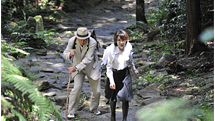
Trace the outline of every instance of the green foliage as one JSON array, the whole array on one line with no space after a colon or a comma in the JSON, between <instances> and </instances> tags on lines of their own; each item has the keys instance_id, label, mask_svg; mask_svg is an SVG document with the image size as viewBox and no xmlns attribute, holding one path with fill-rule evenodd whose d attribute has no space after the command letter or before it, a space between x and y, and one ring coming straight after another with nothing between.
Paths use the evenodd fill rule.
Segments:
<instances>
[{"instance_id":1,"label":"green foliage","mask_svg":"<svg viewBox=\"0 0 215 121\"><path fill-rule=\"evenodd\" d=\"M27 23L24 19L23 21L19 21L13 26L9 25L4 27L9 31L9 32L12 35L10 39L11 39L15 41L14 46L16 45L17 46L27 51L28 50L34 49L33 48L29 46L29 42L33 40L42 40L46 39L47 35L43 31L39 31L35 33L31 33L30 30L35 28L32 28L28 30L26 28L28 24ZM42 47L38 44L37 48L41 48L45 47L46 49L46 45L42 45ZM51 30L47 32L53 31Z\"/></svg>"},{"instance_id":2,"label":"green foliage","mask_svg":"<svg viewBox=\"0 0 215 121\"><path fill-rule=\"evenodd\" d=\"M199 105L200 109L201 110L197 110L198 114L199 114L198 117L200 119L204 121L214 121L214 112L213 114L214 110L207 107L208 103L203 103L200 107Z\"/></svg>"},{"instance_id":3,"label":"green foliage","mask_svg":"<svg viewBox=\"0 0 215 121\"><path fill-rule=\"evenodd\" d=\"M191 109L186 109L184 105L185 105L185 103L181 101L175 100L169 100L164 102L160 105L153 108L149 108L140 110L138 117L140 120L155 121L186 121L188 117L192 111Z\"/></svg>"},{"instance_id":4,"label":"green foliage","mask_svg":"<svg viewBox=\"0 0 215 121\"><path fill-rule=\"evenodd\" d=\"M158 21L164 19L166 16L167 18L167 9L163 7L160 6L156 8L150 11L149 10L149 14L146 14L146 17L149 19L147 20L149 24L153 24L153 25L157 23Z\"/></svg>"},{"instance_id":5,"label":"green foliage","mask_svg":"<svg viewBox=\"0 0 215 121\"><path fill-rule=\"evenodd\" d=\"M17 118L23 121L23 117L27 120L46 120L56 118L60 120L62 120L62 118L59 112L55 107L53 103L49 102L46 98L42 96L38 90L32 83L28 78L22 76L22 73L15 67L2 55L1 56L1 61L2 59L1 68L1 75L5 76L2 76L1 87L2 91L1 92L2 97L1 98L1 102L2 102L4 106L2 110L4 110L4 112L2 115L3 118L9 120L17 120Z\"/></svg>"},{"instance_id":6,"label":"green foliage","mask_svg":"<svg viewBox=\"0 0 215 121\"><path fill-rule=\"evenodd\" d=\"M169 14L174 13L176 14L176 17L174 17L173 16L172 21L176 21L184 23L185 22L186 22L183 17L185 16L186 8L185 0L162 0L161 4L159 4L159 6L154 9L149 11L149 14L146 14L147 19L148 17L148 22L149 24L158 25L158 22L162 22L164 20L166 21L168 17ZM181 21L182 20L184 21Z\"/></svg>"},{"instance_id":7,"label":"green foliage","mask_svg":"<svg viewBox=\"0 0 215 121\"><path fill-rule=\"evenodd\" d=\"M12 16L14 14L15 10L10 8L11 5L12 7L12 3L10 2L7 1L9 0L1 0L1 22L3 26L5 24L9 21L7 20L12 20L13 19Z\"/></svg>"},{"instance_id":8,"label":"green foliage","mask_svg":"<svg viewBox=\"0 0 215 121\"><path fill-rule=\"evenodd\" d=\"M163 49L162 53L167 53L176 51L184 47L183 45L177 46L176 44L181 41L185 40L186 24L186 0L162 0L160 4L154 9L150 9L150 10L146 15L147 20L148 22L147 24L142 22L136 25L136 29L130 28L133 30L129 32L132 34L129 34L131 39L136 39L142 36L145 33L141 33L144 29L149 31L160 30L161 30L160 34L156 35L157 40L161 40L164 45L160 45L162 46L164 50Z\"/></svg>"},{"instance_id":9,"label":"green foliage","mask_svg":"<svg viewBox=\"0 0 215 121\"><path fill-rule=\"evenodd\" d=\"M26 29L27 25L26 21L22 20L23 21L13 22L13 25L9 25L5 26L5 29L9 32L7 33L11 33L10 40L8 41L12 40L15 42L10 47L5 41L1 42L3 43L2 49L3 48L4 51L11 50L15 50L11 53L15 52L16 54L17 52L18 51L10 48L13 48L21 49L28 52L34 49L34 48L38 49L39 48L45 48L47 47L47 43L52 43L59 44L60 40L58 39L53 39L53 38L55 34L54 29L42 31L36 31L36 33L32 33L30 32L32 28L28 30ZM38 44L33 44L33 43L37 43Z\"/></svg>"},{"instance_id":10,"label":"green foliage","mask_svg":"<svg viewBox=\"0 0 215 121\"><path fill-rule=\"evenodd\" d=\"M49 7L47 6L48 2L48 0L42 0L38 6L42 9L37 8L32 4L36 4L35 3L29 0L21 1L7 1L3 0L2 2L1 0L2 8L1 7L2 13L1 15L2 19L2 35L6 38L7 38L6 42L11 42L15 43L12 46L16 48L22 49L22 50L30 52L31 51L35 48L40 49L40 48L44 49L48 45L44 44L40 44L36 47L32 47L29 43L37 42L37 44L33 44L33 45L37 45L39 43L45 43L40 41L45 41L48 43L55 43L59 44L60 40L59 38L54 40L53 37L55 34L53 28L52 30L38 31L35 33L32 32L32 29L36 30L35 29L34 27L30 28L28 28L27 19L29 16L35 16L39 14L40 16L40 13L43 18L47 15L42 15L44 14L51 15L55 14L55 9L51 10L50 9L50 5ZM61 0L61 3L64 3L64 0ZM57 16L59 13L57 10L56 12ZM43 11L42 8L45 7Z\"/></svg>"},{"instance_id":11,"label":"green foliage","mask_svg":"<svg viewBox=\"0 0 215 121\"><path fill-rule=\"evenodd\" d=\"M140 110L137 115L139 120L154 121L186 121L190 119L188 118L196 117L197 115L198 120L208 121L212 121L214 120L214 116L212 111L210 112L208 111L206 112L200 108L197 107L194 111L193 108L193 107L188 105L184 100L174 99L170 99L172 100L167 100L165 101L161 104L152 108L150 107L146 107ZM201 115L203 114L204 116ZM203 112L205 113L202 113Z\"/></svg>"},{"instance_id":12,"label":"green foliage","mask_svg":"<svg viewBox=\"0 0 215 121\"><path fill-rule=\"evenodd\" d=\"M142 76L143 77L140 76L139 78L144 78L144 80L150 83L159 82L163 82L164 80L164 82L168 79L163 75L153 75L149 73L154 73L150 70L146 71Z\"/></svg>"},{"instance_id":13,"label":"green foliage","mask_svg":"<svg viewBox=\"0 0 215 121\"><path fill-rule=\"evenodd\" d=\"M23 75L24 76L31 80L34 80L38 77L36 77L34 72L30 71L30 67L28 66L24 63L20 61L12 61L11 63L21 71Z\"/></svg>"},{"instance_id":14,"label":"green foliage","mask_svg":"<svg viewBox=\"0 0 215 121\"><path fill-rule=\"evenodd\" d=\"M57 36L55 32L57 30L53 29L49 29L51 30L47 30L38 32L43 39L44 39L46 43L50 44L50 43L54 44L52 43L56 44L60 44L61 39L52 38L54 37L52 36Z\"/></svg>"},{"instance_id":15,"label":"green foliage","mask_svg":"<svg viewBox=\"0 0 215 121\"><path fill-rule=\"evenodd\" d=\"M11 103L6 100L5 99L2 95L1 98L1 102L3 106L3 109L1 110L5 110L3 111L8 110L10 109L12 113L12 115L11 116L7 115L9 116L3 116L1 117L1 121L6 121L6 120L11 118L12 117L17 116L19 120L20 121L26 121L26 119L22 116L24 115L20 114L21 113L17 111L12 108L9 108L12 106Z\"/></svg>"},{"instance_id":16,"label":"green foliage","mask_svg":"<svg viewBox=\"0 0 215 121\"><path fill-rule=\"evenodd\" d=\"M161 28L167 27L165 29L165 30L161 36L162 37L167 39L171 41L179 41L185 38L185 34L184 33L186 29L186 5L185 0L171 0L169 1L165 0L161 6L158 8L163 9L165 9L165 11L161 11L167 13L164 18L165 18L167 23L166 26L161 26ZM170 17L171 15L173 18L169 20L168 20Z\"/></svg>"},{"instance_id":17,"label":"green foliage","mask_svg":"<svg viewBox=\"0 0 215 121\"><path fill-rule=\"evenodd\" d=\"M133 40L138 38L139 34L140 33L133 32L133 31L129 29L130 35L130 39Z\"/></svg>"},{"instance_id":18,"label":"green foliage","mask_svg":"<svg viewBox=\"0 0 215 121\"><path fill-rule=\"evenodd\" d=\"M19 52L25 54L25 55L29 55L30 54L20 49L14 47L8 44L7 44L5 40L1 40L1 50L4 54L5 52L18 53Z\"/></svg>"},{"instance_id":19,"label":"green foliage","mask_svg":"<svg viewBox=\"0 0 215 121\"><path fill-rule=\"evenodd\" d=\"M1 40L1 48L2 54L3 52L5 56L9 58L13 58L9 55L7 54L10 53L17 53L18 55L18 57L22 57L26 55L29 55L29 53L25 51L21 50L23 49L16 48L8 44L7 44L5 40Z\"/></svg>"}]
</instances>

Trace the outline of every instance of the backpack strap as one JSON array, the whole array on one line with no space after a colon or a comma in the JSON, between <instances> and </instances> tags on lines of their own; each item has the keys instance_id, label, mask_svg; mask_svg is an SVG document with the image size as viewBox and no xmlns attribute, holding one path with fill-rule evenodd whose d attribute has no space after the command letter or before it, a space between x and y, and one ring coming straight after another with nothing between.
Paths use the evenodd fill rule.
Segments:
<instances>
[{"instance_id":1,"label":"backpack strap","mask_svg":"<svg viewBox=\"0 0 215 121\"><path fill-rule=\"evenodd\" d=\"M91 37L95 39L97 43L96 48L99 52L99 41L97 39L96 34L94 28L91 32Z\"/></svg>"},{"instance_id":2,"label":"backpack strap","mask_svg":"<svg viewBox=\"0 0 215 121\"><path fill-rule=\"evenodd\" d=\"M88 52L89 46L90 39L88 37L87 42L88 40L87 50Z\"/></svg>"},{"instance_id":3,"label":"backpack strap","mask_svg":"<svg viewBox=\"0 0 215 121\"><path fill-rule=\"evenodd\" d=\"M76 43L76 40L78 39L75 38L72 48L72 49L76 49L76 45L75 47Z\"/></svg>"}]
</instances>

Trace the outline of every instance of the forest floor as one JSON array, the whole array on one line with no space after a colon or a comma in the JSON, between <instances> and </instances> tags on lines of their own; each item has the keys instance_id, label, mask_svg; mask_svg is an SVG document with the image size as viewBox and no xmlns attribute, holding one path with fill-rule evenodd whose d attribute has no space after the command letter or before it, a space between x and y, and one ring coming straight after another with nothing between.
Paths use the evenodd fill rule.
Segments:
<instances>
[{"instance_id":1,"label":"forest floor","mask_svg":"<svg viewBox=\"0 0 215 121\"><path fill-rule=\"evenodd\" d=\"M205 63L205 58L211 58L211 52L206 52L190 57L184 57L184 63L195 63L198 59L198 63L204 63L204 65L199 68L172 74L168 74L164 68L160 69L155 69L154 66L157 62L150 61L155 58L159 59L162 55L160 52L163 48L156 48L154 42L146 48L138 48L139 45L145 43L146 39L141 42L132 42L135 52L134 57L135 63L141 75L138 77L133 76L133 84L134 98L130 103L128 118L128 121L156 121L165 120L165 118L161 119L162 113L155 110L161 106L165 106L162 108L169 108L172 112L168 112L174 118L182 119L182 117L177 117L181 112L172 113L178 108L174 105L170 105L174 107L165 107L166 101L173 98L182 99L186 100L192 108L193 105L201 105L213 109L214 105L214 68L206 68ZM72 35L71 33L75 31L78 26L85 26L91 30L96 30L97 37L101 45L100 52L98 53L100 60L106 46L113 42L112 40L114 32L119 29L126 29L133 24L135 24L135 2L131 0L132 1L125 1L117 3L113 2L106 2L101 4L94 8L82 10L77 10L73 13L66 14L66 18L59 24L55 25L44 21L45 28L52 29L56 29L61 38L61 41L58 47L50 45L46 56L31 56L21 60L25 63L27 59L34 63L31 67L31 71L35 72L38 78L34 81L45 80L52 86L42 90L43 94L45 95L54 91L54 96L48 96L61 112L63 118L65 118L65 113L66 89L69 77L67 69L71 63L62 58L62 51L64 50L68 40ZM104 73L101 80L102 82L101 96L99 109L102 113L102 115L97 116L89 112L90 94L91 90L87 79L84 83L79 110L76 118L67 120L88 121L110 121L110 110L104 95L105 80L106 80ZM117 103L116 116L117 120L122 120L122 115L121 104ZM147 1L146 10L151 9L157 5L156 0L152 1ZM70 91L73 86L73 82L70 83ZM147 38L147 35L144 35L140 38ZM154 50L160 54L154 55ZM198 118L190 116L193 120Z\"/></svg>"}]
</instances>

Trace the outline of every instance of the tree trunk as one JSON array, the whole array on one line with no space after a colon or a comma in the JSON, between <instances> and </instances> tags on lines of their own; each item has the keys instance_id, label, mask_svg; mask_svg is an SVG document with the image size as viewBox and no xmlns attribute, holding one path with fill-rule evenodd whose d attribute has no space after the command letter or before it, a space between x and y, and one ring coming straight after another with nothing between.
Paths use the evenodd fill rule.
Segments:
<instances>
[{"instance_id":1,"label":"tree trunk","mask_svg":"<svg viewBox=\"0 0 215 121\"><path fill-rule=\"evenodd\" d=\"M61 1L59 0L55 0L55 6L59 7L61 3Z\"/></svg>"},{"instance_id":2,"label":"tree trunk","mask_svg":"<svg viewBox=\"0 0 215 121\"><path fill-rule=\"evenodd\" d=\"M137 24L139 20L140 21L146 23L147 23L147 21L145 15L145 9L144 5L145 7L144 0L136 0L136 20Z\"/></svg>"},{"instance_id":3,"label":"tree trunk","mask_svg":"<svg viewBox=\"0 0 215 121\"><path fill-rule=\"evenodd\" d=\"M35 6L38 10L39 7L38 4L38 0L35 0Z\"/></svg>"},{"instance_id":4,"label":"tree trunk","mask_svg":"<svg viewBox=\"0 0 215 121\"><path fill-rule=\"evenodd\" d=\"M203 44L198 41L198 37L200 33L201 28L200 25L201 25L200 22L201 18L200 20L200 0L187 0L186 9L187 7L187 18L186 35L186 46L185 51L186 49L186 54L188 54L189 55L194 53L200 49L201 48L196 48L198 47L202 47L199 45Z\"/></svg>"}]
</instances>

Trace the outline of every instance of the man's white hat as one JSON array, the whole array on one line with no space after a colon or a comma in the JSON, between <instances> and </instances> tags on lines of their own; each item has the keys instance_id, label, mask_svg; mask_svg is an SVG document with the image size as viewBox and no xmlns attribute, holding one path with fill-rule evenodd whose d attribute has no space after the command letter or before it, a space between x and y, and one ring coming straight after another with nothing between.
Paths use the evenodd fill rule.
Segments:
<instances>
[{"instance_id":1,"label":"man's white hat","mask_svg":"<svg viewBox=\"0 0 215 121\"><path fill-rule=\"evenodd\" d=\"M91 34L86 27L79 27L75 33L74 31L74 34L77 38L82 39L86 39L90 37L91 35Z\"/></svg>"}]
</instances>

